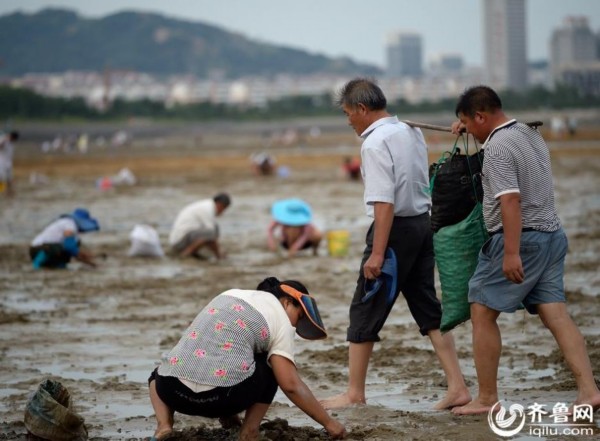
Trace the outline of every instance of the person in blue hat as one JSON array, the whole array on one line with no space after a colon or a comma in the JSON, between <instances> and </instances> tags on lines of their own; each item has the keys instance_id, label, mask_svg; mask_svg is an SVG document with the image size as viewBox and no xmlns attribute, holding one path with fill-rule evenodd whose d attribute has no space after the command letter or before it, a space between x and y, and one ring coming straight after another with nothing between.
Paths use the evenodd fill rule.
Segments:
<instances>
[{"instance_id":1,"label":"person in blue hat","mask_svg":"<svg viewBox=\"0 0 600 441\"><path fill-rule=\"evenodd\" d=\"M99 231L99 222L91 216L88 210L84 208L77 208L71 213L62 215L44 228L32 241L29 251L34 269L47 268L66 268L69 262L74 258L92 267L96 266L93 254L88 250L84 249L78 234Z\"/></svg>"},{"instance_id":2,"label":"person in blue hat","mask_svg":"<svg viewBox=\"0 0 600 441\"><path fill-rule=\"evenodd\" d=\"M310 205L300 199L293 198L278 201L273 204L271 212L273 219L268 228L268 246L271 251L277 251L276 235L279 235L279 244L288 251L288 257L294 257L298 251L311 248L313 251L313 255L317 255L319 245L322 239L322 233L315 225L311 223L312 217L312 211Z\"/></svg>"}]
</instances>

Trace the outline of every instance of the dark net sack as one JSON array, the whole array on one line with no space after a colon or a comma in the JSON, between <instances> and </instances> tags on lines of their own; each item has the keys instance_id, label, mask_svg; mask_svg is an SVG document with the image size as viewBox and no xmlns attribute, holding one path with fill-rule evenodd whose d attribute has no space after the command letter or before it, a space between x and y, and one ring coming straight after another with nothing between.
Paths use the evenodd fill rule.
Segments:
<instances>
[{"instance_id":1,"label":"dark net sack","mask_svg":"<svg viewBox=\"0 0 600 441\"><path fill-rule=\"evenodd\" d=\"M483 202L483 191L481 181L481 174L484 152L480 150L472 155L462 154L456 143L453 150L444 154L438 162L431 165L429 169L431 196L432 200L431 215L431 223L433 231L436 232L443 227L456 224L464 219L471 213L477 202Z\"/></svg>"},{"instance_id":2,"label":"dark net sack","mask_svg":"<svg viewBox=\"0 0 600 441\"><path fill-rule=\"evenodd\" d=\"M48 379L40 384L27 403L24 416L24 423L30 435L30 439L39 439L55 441L83 441L88 439L88 434L84 423L84 419L73 411L70 393L59 381Z\"/></svg>"},{"instance_id":3,"label":"dark net sack","mask_svg":"<svg viewBox=\"0 0 600 441\"><path fill-rule=\"evenodd\" d=\"M481 181L481 172L483 160L483 150L479 150L475 154L469 155L467 142L463 136L457 138L452 151L444 153L439 161L430 167L430 187L432 198L431 221L434 232L433 239L435 259L439 275L441 287L442 318L440 328L443 333L470 319L470 306L468 300L468 283L475 270L478 260L478 252L488 236L484 223L481 203L483 196ZM466 154L462 154L457 144L462 139Z\"/></svg>"}]
</instances>

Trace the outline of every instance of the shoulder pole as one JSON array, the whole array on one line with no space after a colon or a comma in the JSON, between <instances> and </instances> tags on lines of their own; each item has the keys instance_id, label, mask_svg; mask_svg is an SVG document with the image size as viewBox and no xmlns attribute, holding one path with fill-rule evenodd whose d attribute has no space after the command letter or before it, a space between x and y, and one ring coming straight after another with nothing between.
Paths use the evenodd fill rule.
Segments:
<instances>
[{"instance_id":1,"label":"shoulder pole","mask_svg":"<svg viewBox=\"0 0 600 441\"><path fill-rule=\"evenodd\" d=\"M447 132L451 133L452 131L451 127L430 124L411 121L407 120L403 120L403 122L412 127ZM527 125L535 129L543 125L543 121L535 121L531 122L524 123Z\"/></svg>"}]
</instances>

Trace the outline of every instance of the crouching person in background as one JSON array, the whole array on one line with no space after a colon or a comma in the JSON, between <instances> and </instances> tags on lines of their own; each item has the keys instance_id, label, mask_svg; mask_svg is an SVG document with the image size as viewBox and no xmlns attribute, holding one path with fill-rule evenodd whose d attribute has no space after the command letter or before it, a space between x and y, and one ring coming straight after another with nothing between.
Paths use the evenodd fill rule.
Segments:
<instances>
[{"instance_id":1,"label":"crouching person in background","mask_svg":"<svg viewBox=\"0 0 600 441\"><path fill-rule=\"evenodd\" d=\"M36 236L31 243L29 251L34 269L47 268L66 268L69 262L74 258L92 267L96 266L93 254L89 251L83 248L78 234L100 230L98 220L91 217L89 211L83 208L77 208L70 214L64 214L45 227L43 231Z\"/></svg>"}]
</instances>

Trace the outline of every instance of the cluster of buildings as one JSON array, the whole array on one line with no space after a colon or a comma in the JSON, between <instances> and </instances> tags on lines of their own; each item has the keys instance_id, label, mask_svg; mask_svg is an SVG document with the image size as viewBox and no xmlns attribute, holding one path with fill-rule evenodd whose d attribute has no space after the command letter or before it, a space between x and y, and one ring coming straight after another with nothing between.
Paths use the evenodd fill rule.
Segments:
<instances>
[{"instance_id":1,"label":"cluster of buildings","mask_svg":"<svg viewBox=\"0 0 600 441\"><path fill-rule=\"evenodd\" d=\"M561 28L554 31L551 41L551 75L555 82L562 83L576 87L583 93L595 96L600 96L600 31L596 35L591 31L586 17L568 17Z\"/></svg>"},{"instance_id":2,"label":"cluster of buildings","mask_svg":"<svg viewBox=\"0 0 600 441\"><path fill-rule=\"evenodd\" d=\"M401 98L411 103L455 97L470 85L485 83L499 90L509 89L521 91L538 84L550 88L561 83L577 88L583 94L600 96L600 34L592 31L585 16L567 17L562 25L554 30L549 41L550 51L548 63L529 64L527 58L526 0L482 0L484 32L485 67L468 67L460 54L442 54L431 60L430 65L424 68L423 37L420 33L396 32L389 35L386 44L387 65L385 75L378 79L390 102ZM172 105L201 102L264 107L269 101L292 96L316 96L336 92L350 77L335 75L296 76L280 74L270 78L254 77L227 79L217 73L207 78L198 78L191 76L173 76L165 79L134 71L105 70L104 72L69 72L58 74L31 74L11 80L11 84L32 89L45 95L67 97L82 97L90 104L102 109L118 98L129 100L149 99Z\"/></svg>"},{"instance_id":3,"label":"cluster of buildings","mask_svg":"<svg viewBox=\"0 0 600 441\"><path fill-rule=\"evenodd\" d=\"M576 88L583 94L600 96L600 32L592 32L586 16L565 17L563 24L554 30L549 41L549 63L528 63L527 50L526 0L482 0L483 10L484 52L485 69L465 69L462 57L457 54L440 55L432 64L428 72L423 69L422 35L413 33L397 33L390 36L387 46L388 67L387 78L411 78L427 83L437 84L435 77L452 79L452 83L466 81L470 84L483 82L496 89L522 91L530 87L539 85L550 88L562 83Z\"/></svg>"}]
</instances>

